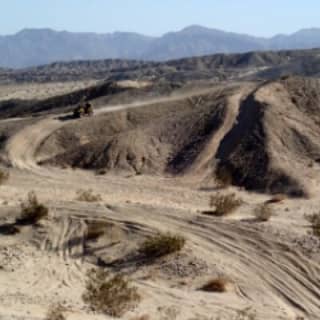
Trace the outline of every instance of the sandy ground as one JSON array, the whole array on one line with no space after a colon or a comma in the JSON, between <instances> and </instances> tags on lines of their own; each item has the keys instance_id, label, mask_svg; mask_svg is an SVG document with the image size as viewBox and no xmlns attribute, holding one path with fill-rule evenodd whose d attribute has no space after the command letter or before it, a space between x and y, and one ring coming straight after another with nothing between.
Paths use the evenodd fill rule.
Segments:
<instances>
[{"instance_id":1,"label":"sandy ground","mask_svg":"<svg viewBox=\"0 0 320 320\"><path fill-rule=\"evenodd\" d=\"M48 308L58 302L65 306L67 319L105 319L109 317L91 312L81 299L85 285L86 273L97 260L111 261L135 250L140 241L148 235L161 231L177 233L185 236L187 240L186 246L178 257L170 257L153 265L130 270L130 266L124 270L138 287L143 299L136 309L127 313L123 319L137 319L146 314L152 319L210 320L223 319L319 319L320 303L319 277L320 273L319 240L310 235L304 215L317 212L320 198L305 200L286 200L272 206L274 215L268 223L255 222L253 211L257 205L267 200L267 196L248 193L238 189L226 189L222 191L201 190L192 183L192 177L176 178L138 175L132 176L97 175L79 170L50 168L37 166L37 148L45 138L66 123L49 117L22 129L10 139L6 151L6 159L12 166L8 183L0 187L0 220L3 224L12 222L19 209L19 204L31 189L35 191L41 201L49 207L51 215L36 228L24 227L18 235L10 236L0 235L0 319L44 319ZM224 218L206 216L200 213L208 209L210 197L218 192L234 192L244 203L234 214ZM97 244L86 243L85 238L88 220L112 223L113 227ZM227 277L231 282L226 293L208 293L198 290L208 279L218 276ZM96 203L75 201L78 189L92 189L94 193L101 195L102 200ZM102 109L98 112L113 112L130 107L144 107L138 104ZM235 108L242 96L242 90L229 99ZM235 115L231 112L225 126L220 130L227 130ZM207 159L200 159L199 163L204 166Z\"/></svg>"}]
</instances>

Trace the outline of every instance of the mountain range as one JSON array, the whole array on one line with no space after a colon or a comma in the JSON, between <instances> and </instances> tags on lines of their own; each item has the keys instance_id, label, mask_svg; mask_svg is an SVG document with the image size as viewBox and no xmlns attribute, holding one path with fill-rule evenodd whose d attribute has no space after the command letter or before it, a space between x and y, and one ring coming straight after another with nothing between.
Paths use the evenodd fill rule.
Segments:
<instances>
[{"instance_id":1,"label":"mountain range","mask_svg":"<svg viewBox=\"0 0 320 320\"><path fill-rule=\"evenodd\" d=\"M161 61L220 53L240 53L254 51L292 49L308 49L320 47L320 28L304 29L290 35L277 35L271 38L264 38L207 28L194 25L177 32L171 32L159 37L151 37L135 33L119 32L105 34L87 33L75 33L64 31L56 31L49 29L25 29L13 35L5 36L0 36L0 67L7 68L22 68L46 64L57 61L89 60L104 59L130 59L151 61Z\"/></svg>"}]
</instances>

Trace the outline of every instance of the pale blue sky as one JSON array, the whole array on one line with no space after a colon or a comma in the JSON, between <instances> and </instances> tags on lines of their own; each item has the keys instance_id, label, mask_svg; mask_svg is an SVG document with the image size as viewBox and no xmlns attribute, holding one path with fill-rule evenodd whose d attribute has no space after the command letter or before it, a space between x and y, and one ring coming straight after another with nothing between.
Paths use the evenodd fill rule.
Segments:
<instances>
[{"instance_id":1,"label":"pale blue sky","mask_svg":"<svg viewBox=\"0 0 320 320\"><path fill-rule=\"evenodd\" d=\"M160 35L168 31L179 30L186 26L193 24L198 24L209 27L262 36L269 36L278 33L291 33L301 28L320 27L320 0L314 0L179 0L0 0L0 34L12 34L24 28L36 28L49 27L57 30L80 31L90 31L104 33L116 31L130 31L153 35Z\"/></svg>"}]
</instances>

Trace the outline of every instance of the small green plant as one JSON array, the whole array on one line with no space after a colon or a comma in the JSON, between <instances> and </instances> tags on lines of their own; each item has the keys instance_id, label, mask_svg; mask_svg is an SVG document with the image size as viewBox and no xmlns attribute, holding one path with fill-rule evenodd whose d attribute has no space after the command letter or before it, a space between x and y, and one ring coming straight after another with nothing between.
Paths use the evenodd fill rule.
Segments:
<instances>
[{"instance_id":1,"label":"small green plant","mask_svg":"<svg viewBox=\"0 0 320 320\"><path fill-rule=\"evenodd\" d=\"M77 191L77 195L76 199L77 201L90 202L98 202L102 200L102 199L101 195L97 194L94 194L93 190L92 189L84 190L82 189Z\"/></svg>"},{"instance_id":2,"label":"small green plant","mask_svg":"<svg viewBox=\"0 0 320 320\"><path fill-rule=\"evenodd\" d=\"M230 281L227 278L223 277L217 277L219 278L212 279L205 284L205 285L201 287L201 290L208 292L211 292L222 293L227 291L227 285L228 285Z\"/></svg>"},{"instance_id":3,"label":"small green plant","mask_svg":"<svg viewBox=\"0 0 320 320\"><path fill-rule=\"evenodd\" d=\"M230 214L234 211L240 206L242 205L242 200L238 199L235 195L236 194L228 194L226 195L219 194L212 196L210 199L210 206L215 208L214 215L219 216L224 216Z\"/></svg>"},{"instance_id":4,"label":"small green plant","mask_svg":"<svg viewBox=\"0 0 320 320\"><path fill-rule=\"evenodd\" d=\"M59 304L58 305L54 305L49 308L47 315L45 319L46 320L64 320L66 319L64 315L64 313L66 310L64 307Z\"/></svg>"},{"instance_id":5,"label":"small green plant","mask_svg":"<svg viewBox=\"0 0 320 320\"><path fill-rule=\"evenodd\" d=\"M1 185L7 182L8 181L10 176L8 171L0 170L0 185Z\"/></svg>"},{"instance_id":6,"label":"small green plant","mask_svg":"<svg viewBox=\"0 0 320 320\"><path fill-rule=\"evenodd\" d=\"M156 258L168 255L169 254L180 251L184 246L186 241L184 237L177 235L173 235L168 233L166 234L160 234L151 238L147 239L141 246L140 251L145 257L152 258Z\"/></svg>"},{"instance_id":7,"label":"small green plant","mask_svg":"<svg viewBox=\"0 0 320 320\"><path fill-rule=\"evenodd\" d=\"M16 223L19 224L26 225L30 225L38 223L41 219L46 218L48 215L49 209L44 205L40 203L39 202L37 197L34 191L30 191L32 192L29 192L27 200L21 204L21 216L16 219Z\"/></svg>"},{"instance_id":8,"label":"small green plant","mask_svg":"<svg viewBox=\"0 0 320 320\"><path fill-rule=\"evenodd\" d=\"M254 211L254 214L258 222L266 222L270 220L270 219L273 215L273 211L269 203L264 203L257 206Z\"/></svg>"},{"instance_id":9,"label":"small green plant","mask_svg":"<svg viewBox=\"0 0 320 320\"><path fill-rule=\"evenodd\" d=\"M134 309L141 299L140 295L138 293L137 288L131 286L128 280L124 278L124 276L119 274L109 278L109 273L103 270L99 270L97 271L93 271L88 277L85 294L83 296L83 300L95 311L103 313L113 317L121 317L128 311Z\"/></svg>"},{"instance_id":10,"label":"small green plant","mask_svg":"<svg viewBox=\"0 0 320 320\"><path fill-rule=\"evenodd\" d=\"M306 217L307 221L311 223L312 232L314 236L320 237L320 213L316 213L311 215L306 215Z\"/></svg>"}]
</instances>

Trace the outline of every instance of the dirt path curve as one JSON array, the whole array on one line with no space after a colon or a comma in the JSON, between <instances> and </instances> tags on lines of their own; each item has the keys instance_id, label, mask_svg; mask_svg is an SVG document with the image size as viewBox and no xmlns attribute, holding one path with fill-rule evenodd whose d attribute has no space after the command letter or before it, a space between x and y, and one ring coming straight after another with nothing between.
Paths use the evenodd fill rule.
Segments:
<instances>
[{"instance_id":1,"label":"dirt path curve","mask_svg":"<svg viewBox=\"0 0 320 320\"><path fill-rule=\"evenodd\" d=\"M35 173L40 173L45 174L46 170L40 168L37 164L36 154L42 142L46 139L53 133L68 123L69 122L59 120L59 115L48 117L34 124L24 128L15 135L9 139L6 148L7 161L14 167L21 169L27 169ZM177 101L196 95L204 94L212 92L213 89L203 89L196 91L192 91L186 94L182 94L148 100L122 105L106 106L96 110L95 114L98 115L105 113L115 112L133 108L147 107L153 104L163 103ZM70 120L73 121L80 121L78 120Z\"/></svg>"}]
</instances>

